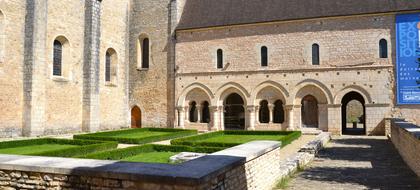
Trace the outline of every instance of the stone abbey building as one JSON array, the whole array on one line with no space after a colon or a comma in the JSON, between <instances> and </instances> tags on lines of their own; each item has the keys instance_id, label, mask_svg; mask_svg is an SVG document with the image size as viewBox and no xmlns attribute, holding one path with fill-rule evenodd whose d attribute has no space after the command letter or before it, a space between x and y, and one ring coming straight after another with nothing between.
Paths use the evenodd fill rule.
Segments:
<instances>
[{"instance_id":1,"label":"stone abbey building","mask_svg":"<svg viewBox=\"0 0 420 190\"><path fill-rule=\"evenodd\" d=\"M399 105L396 99L396 15L403 14L420 14L420 1L398 0L49 0L0 0L0 137L46 135L144 126L188 128L203 130L239 129L244 130L294 130L317 129L342 134L349 130L347 124L350 120L347 107L357 101L360 111L355 118L360 125L363 135L384 134L384 120L390 117L401 117L420 124L420 105Z\"/></svg>"}]
</instances>

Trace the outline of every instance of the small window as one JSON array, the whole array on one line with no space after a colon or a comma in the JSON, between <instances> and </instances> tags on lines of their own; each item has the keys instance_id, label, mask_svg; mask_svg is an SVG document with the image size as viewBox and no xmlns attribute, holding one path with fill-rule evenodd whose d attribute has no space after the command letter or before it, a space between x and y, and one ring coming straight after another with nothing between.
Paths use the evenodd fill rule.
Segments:
<instances>
[{"instance_id":1,"label":"small window","mask_svg":"<svg viewBox=\"0 0 420 190\"><path fill-rule=\"evenodd\" d=\"M54 41L53 59L53 75L56 76L62 76L62 54L63 46L61 42L57 40Z\"/></svg>"},{"instance_id":2,"label":"small window","mask_svg":"<svg viewBox=\"0 0 420 190\"><path fill-rule=\"evenodd\" d=\"M218 49L217 52L217 67L218 69L222 69L224 67L223 60L223 51L222 49Z\"/></svg>"},{"instance_id":3,"label":"small window","mask_svg":"<svg viewBox=\"0 0 420 190\"><path fill-rule=\"evenodd\" d=\"M106 82L110 82L111 80L111 54L108 52L106 52L105 67L105 80Z\"/></svg>"},{"instance_id":4,"label":"small window","mask_svg":"<svg viewBox=\"0 0 420 190\"><path fill-rule=\"evenodd\" d=\"M317 44L313 44L312 47L312 65L320 65L320 61L319 54L320 56L319 49L319 45Z\"/></svg>"},{"instance_id":5,"label":"small window","mask_svg":"<svg viewBox=\"0 0 420 190\"><path fill-rule=\"evenodd\" d=\"M261 47L261 66L265 67L268 66L268 50L266 46L262 46L264 47Z\"/></svg>"},{"instance_id":6,"label":"small window","mask_svg":"<svg viewBox=\"0 0 420 190\"><path fill-rule=\"evenodd\" d=\"M388 58L388 49L387 40L383 39L382 38L379 42L379 54L380 58Z\"/></svg>"},{"instance_id":7,"label":"small window","mask_svg":"<svg viewBox=\"0 0 420 190\"><path fill-rule=\"evenodd\" d=\"M141 67L144 69L148 69L149 67L149 40L148 38L144 38L142 41L142 45L141 43L142 49L142 62Z\"/></svg>"}]
</instances>

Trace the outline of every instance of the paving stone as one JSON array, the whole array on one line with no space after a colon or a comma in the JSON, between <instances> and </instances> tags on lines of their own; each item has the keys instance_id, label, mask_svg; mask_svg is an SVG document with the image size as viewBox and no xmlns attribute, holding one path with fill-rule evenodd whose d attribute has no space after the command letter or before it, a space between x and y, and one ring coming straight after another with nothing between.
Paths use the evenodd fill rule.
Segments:
<instances>
[{"instance_id":1,"label":"paving stone","mask_svg":"<svg viewBox=\"0 0 420 190\"><path fill-rule=\"evenodd\" d=\"M306 168L304 172L298 174L289 184L288 189L292 190L321 189L354 189L420 189L420 180L408 167L404 162L392 144L386 137L358 136L343 136L341 137L334 137L330 144L320 151L318 155L312 163Z\"/></svg>"}]
</instances>

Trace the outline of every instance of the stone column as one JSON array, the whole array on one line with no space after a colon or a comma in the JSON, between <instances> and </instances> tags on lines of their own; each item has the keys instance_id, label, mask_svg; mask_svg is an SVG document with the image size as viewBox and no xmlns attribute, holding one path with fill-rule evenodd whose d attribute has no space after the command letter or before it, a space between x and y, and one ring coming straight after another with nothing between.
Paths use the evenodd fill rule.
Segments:
<instances>
[{"instance_id":1,"label":"stone column","mask_svg":"<svg viewBox=\"0 0 420 190\"><path fill-rule=\"evenodd\" d=\"M261 123L259 121L259 111L260 107L258 106L256 106L255 109L255 120L257 124Z\"/></svg>"},{"instance_id":2,"label":"stone column","mask_svg":"<svg viewBox=\"0 0 420 190\"><path fill-rule=\"evenodd\" d=\"M202 113L201 106L196 106L197 114L197 123L201 123Z\"/></svg>"},{"instance_id":3,"label":"stone column","mask_svg":"<svg viewBox=\"0 0 420 190\"><path fill-rule=\"evenodd\" d=\"M190 107L188 106L185 107L185 113L186 111L185 116L185 121L189 122L190 120L189 116L190 118Z\"/></svg>"},{"instance_id":4,"label":"stone column","mask_svg":"<svg viewBox=\"0 0 420 190\"><path fill-rule=\"evenodd\" d=\"M328 129L328 120L329 122L328 113L328 104L318 104L318 127L320 130L327 131Z\"/></svg>"},{"instance_id":5,"label":"stone column","mask_svg":"<svg viewBox=\"0 0 420 190\"><path fill-rule=\"evenodd\" d=\"M177 107L178 113L178 127L183 129L184 127L185 129L185 107Z\"/></svg>"},{"instance_id":6,"label":"stone column","mask_svg":"<svg viewBox=\"0 0 420 190\"><path fill-rule=\"evenodd\" d=\"M224 108L223 106L219 106L219 109L218 107L220 114L220 128L221 130L225 130L224 119Z\"/></svg>"},{"instance_id":7,"label":"stone column","mask_svg":"<svg viewBox=\"0 0 420 190\"><path fill-rule=\"evenodd\" d=\"M294 117L293 112L293 105L287 105L283 107L285 108L284 109L287 111L285 112L287 115L288 129L290 130L294 130L294 124L293 126L294 121L292 120L294 119L293 115Z\"/></svg>"},{"instance_id":8,"label":"stone column","mask_svg":"<svg viewBox=\"0 0 420 190\"><path fill-rule=\"evenodd\" d=\"M47 74L46 73L46 56L47 28L48 6L48 0L27 0L26 3L25 30L24 55L23 74L23 100L24 104L23 113L23 122L22 135L27 136L38 136L44 134L45 118L46 91L45 82Z\"/></svg>"},{"instance_id":9,"label":"stone column","mask_svg":"<svg viewBox=\"0 0 420 190\"><path fill-rule=\"evenodd\" d=\"M100 37L101 33L100 29L101 11L101 0L85 0L85 20L84 43L84 52L83 75L83 110L82 127L82 131L87 132L93 132L99 130L100 123L99 96L99 75L100 69L99 65Z\"/></svg>"},{"instance_id":10,"label":"stone column","mask_svg":"<svg viewBox=\"0 0 420 190\"><path fill-rule=\"evenodd\" d=\"M268 106L269 110L269 123L272 124L273 122L273 118L274 114L273 116L274 109L274 105L273 104L269 104Z\"/></svg>"},{"instance_id":11,"label":"stone column","mask_svg":"<svg viewBox=\"0 0 420 190\"><path fill-rule=\"evenodd\" d=\"M254 106L247 106L246 108L248 115L248 119L247 117L248 123L247 130L255 130L255 113L256 107Z\"/></svg>"},{"instance_id":12,"label":"stone column","mask_svg":"<svg viewBox=\"0 0 420 190\"><path fill-rule=\"evenodd\" d=\"M219 107L215 106L210 106L209 108L211 113L210 116L211 122L210 120L211 124L211 131L218 131L219 129L219 122L220 124L219 115L220 117Z\"/></svg>"}]
</instances>

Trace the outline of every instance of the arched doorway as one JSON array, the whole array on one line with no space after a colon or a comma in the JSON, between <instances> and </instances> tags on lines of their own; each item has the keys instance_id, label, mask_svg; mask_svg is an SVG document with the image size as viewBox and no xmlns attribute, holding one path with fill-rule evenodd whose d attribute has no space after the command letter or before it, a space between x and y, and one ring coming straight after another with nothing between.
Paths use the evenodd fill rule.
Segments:
<instances>
[{"instance_id":1,"label":"arched doorway","mask_svg":"<svg viewBox=\"0 0 420 190\"><path fill-rule=\"evenodd\" d=\"M228 129L234 130L241 129L245 129L245 116L244 101L241 96L235 93L234 93L232 94L231 94L225 99L224 104L224 121L225 129L230 130Z\"/></svg>"},{"instance_id":2,"label":"arched doorway","mask_svg":"<svg viewBox=\"0 0 420 190\"><path fill-rule=\"evenodd\" d=\"M363 97L363 96L356 92L353 91L348 93L342 98L341 104L342 104L341 108L342 118L342 133L344 134L355 135L362 135L366 134L365 107L365 101Z\"/></svg>"},{"instance_id":3,"label":"arched doorway","mask_svg":"<svg viewBox=\"0 0 420 190\"><path fill-rule=\"evenodd\" d=\"M135 106L134 106L131 111L131 128L141 128L141 111L139 107Z\"/></svg>"},{"instance_id":4,"label":"arched doorway","mask_svg":"<svg viewBox=\"0 0 420 190\"><path fill-rule=\"evenodd\" d=\"M301 102L302 107L301 108L301 112L302 126L308 128L318 128L318 103L317 99L313 96L312 95L308 95L304 97Z\"/></svg>"}]
</instances>

